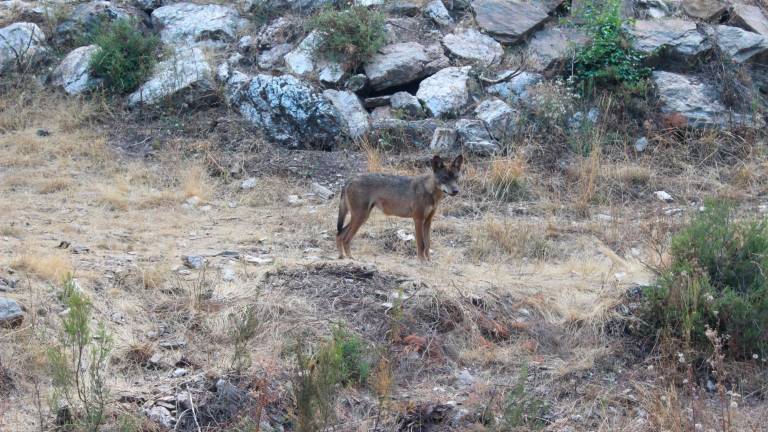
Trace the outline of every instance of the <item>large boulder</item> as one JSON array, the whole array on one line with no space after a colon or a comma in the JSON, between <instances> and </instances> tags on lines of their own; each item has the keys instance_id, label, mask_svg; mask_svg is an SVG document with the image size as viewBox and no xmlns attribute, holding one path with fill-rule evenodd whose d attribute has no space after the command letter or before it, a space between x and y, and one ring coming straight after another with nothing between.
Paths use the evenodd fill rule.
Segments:
<instances>
[{"instance_id":1,"label":"large boulder","mask_svg":"<svg viewBox=\"0 0 768 432\"><path fill-rule=\"evenodd\" d=\"M45 24L52 11L51 6L43 4L43 2L36 1L14 0L2 0L0 3L0 22L4 23L21 22L29 22L37 24Z\"/></svg>"},{"instance_id":2,"label":"large boulder","mask_svg":"<svg viewBox=\"0 0 768 432\"><path fill-rule=\"evenodd\" d=\"M682 7L686 14L692 17L707 21L715 21L724 15L727 10L727 4L721 0L682 0Z\"/></svg>"},{"instance_id":3,"label":"large boulder","mask_svg":"<svg viewBox=\"0 0 768 432\"><path fill-rule=\"evenodd\" d=\"M768 36L768 18L761 8L757 6L739 3L738 3L733 6L731 14L731 24L749 31L760 34L764 36Z\"/></svg>"},{"instance_id":4,"label":"large boulder","mask_svg":"<svg viewBox=\"0 0 768 432\"><path fill-rule=\"evenodd\" d=\"M488 36L479 32L475 29L469 28L445 35L442 42L450 54L462 60L479 63L484 66L488 66L500 63L503 55L503 49L500 43Z\"/></svg>"},{"instance_id":5,"label":"large boulder","mask_svg":"<svg viewBox=\"0 0 768 432\"><path fill-rule=\"evenodd\" d=\"M719 126L725 123L726 109L717 99L717 93L712 87L695 78L669 72L656 71L651 75L655 84L661 104L661 112L669 114L680 114L687 120L689 126L697 128Z\"/></svg>"},{"instance_id":6,"label":"large boulder","mask_svg":"<svg viewBox=\"0 0 768 432\"><path fill-rule=\"evenodd\" d=\"M158 8L152 12L152 24L160 33L161 38L165 44L193 44L202 43L217 46L236 40L237 34L248 25L248 21L242 17L234 7L214 4L202 5L190 3L176 3Z\"/></svg>"},{"instance_id":7,"label":"large boulder","mask_svg":"<svg viewBox=\"0 0 768 432\"><path fill-rule=\"evenodd\" d=\"M83 35L93 31L101 24L118 20L133 20L138 27L137 30L144 32L148 31L149 17L145 12L135 7L103 0L97 0L79 4L73 8L66 18L56 26L54 38L58 44L69 44L76 43Z\"/></svg>"},{"instance_id":8,"label":"large boulder","mask_svg":"<svg viewBox=\"0 0 768 432\"><path fill-rule=\"evenodd\" d=\"M448 62L441 49L434 49L430 47L426 47L416 42L404 42L385 46L371 59L364 66L365 73L368 78L370 87L376 91L412 82L422 78L432 73L438 64L442 65Z\"/></svg>"},{"instance_id":9,"label":"large boulder","mask_svg":"<svg viewBox=\"0 0 768 432\"><path fill-rule=\"evenodd\" d=\"M533 2L525 2L518 0L475 0L471 2L477 24L484 31L503 43L513 43L519 41L533 31L540 27L549 17L545 8Z\"/></svg>"},{"instance_id":10,"label":"large boulder","mask_svg":"<svg viewBox=\"0 0 768 432\"><path fill-rule=\"evenodd\" d=\"M354 139L360 138L367 133L370 126L369 115L361 103L357 95L349 91L340 91L329 89L323 92L323 96L329 100L338 111L342 119L346 126L346 130L349 136Z\"/></svg>"},{"instance_id":11,"label":"large boulder","mask_svg":"<svg viewBox=\"0 0 768 432\"><path fill-rule=\"evenodd\" d=\"M241 113L247 120L260 128L267 137L279 144L292 148L327 150L333 149L342 137L345 124L339 112L329 100L307 84L290 75L275 76L260 74L251 77L239 72L219 73L219 78L225 82L227 102Z\"/></svg>"},{"instance_id":12,"label":"large boulder","mask_svg":"<svg viewBox=\"0 0 768 432\"><path fill-rule=\"evenodd\" d=\"M0 76L5 74L34 66L48 59L50 52L45 40L45 35L41 29L36 25L32 23L15 23L0 29Z\"/></svg>"},{"instance_id":13,"label":"large boulder","mask_svg":"<svg viewBox=\"0 0 768 432\"><path fill-rule=\"evenodd\" d=\"M423 109L417 97L407 92L402 91L393 94L390 98L390 104L391 108L410 118L414 118L423 116Z\"/></svg>"},{"instance_id":14,"label":"large boulder","mask_svg":"<svg viewBox=\"0 0 768 432\"><path fill-rule=\"evenodd\" d=\"M627 29L633 36L633 45L636 50L652 56L655 62L665 63L674 65L679 62L690 63L710 51L712 46L705 36L698 30L697 25L693 22L676 18L655 20L639 20Z\"/></svg>"},{"instance_id":15,"label":"large boulder","mask_svg":"<svg viewBox=\"0 0 768 432\"><path fill-rule=\"evenodd\" d=\"M73 95L83 93L91 90L95 88L101 83L100 79L96 78L92 75L90 65L92 58L100 49L97 45L88 45L76 49L70 52L61 62L52 73L51 78L51 83L56 86L62 87L66 93Z\"/></svg>"},{"instance_id":16,"label":"large boulder","mask_svg":"<svg viewBox=\"0 0 768 432\"><path fill-rule=\"evenodd\" d=\"M529 89L544 79L543 75L538 73L523 71L508 80L491 85L486 88L487 93L498 96L509 101L516 101L526 98Z\"/></svg>"},{"instance_id":17,"label":"large boulder","mask_svg":"<svg viewBox=\"0 0 768 432\"><path fill-rule=\"evenodd\" d=\"M0 297L0 327L12 327L21 323L24 317L23 311L19 304L15 300L8 298Z\"/></svg>"},{"instance_id":18,"label":"large boulder","mask_svg":"<svg viewBox=\"0 0 768 432\"><path fill-rule=\"evenodd\" d=\"M468 89L470 65L465 67L451 67L443 69L435 74L423 80L420 84L416 96L422 103L429 114L434 117L438 117L457 114L468 102L469 96Z\"/></svg>"},{"instance_id":19,"label":"large boulder","mask_svg":"<svg viewBox=\"0 0 768 432\"><path fill-rule=\"evenodd\" d=\"M325 5L334 3L333 0L242 0L243 9L249 12L274 11L290 11L300 13L307 13L318 9Z\"/></svg>"},{"instance_id":20,"label":"large boulder","mask_svg":"<svg viewBox=\"0 0 768 432\"><path fill-rule=\"evenodd\" d=\"M202 50L197 47L179 47L170 53L171 57L158 63L155 67L150 79L128 97L128 106L150 105L169 100L175 103L197 106L213 103L217 100L212 70Z\"/></svg>"},{"instance_id":21,"label":"large boulder","mask_svg":"<svg viewBox=\"0 0 768 432\"><path fill-rule=\"evenodd\" d=\"M741 29L741 28L722 25L716 25L707 30L711 37L715 42L720 50L732 58L732 60L738 63L750 62L765 63L768 59L768 37Z\"/></svg>"},{"instance_id":22,"label":"large boulder","mask_svg":"<svg viewBox=\"0 0 768 432\"><path fill-rule=\"evenodd\" d=\"M411 120L406 120L390 118L375 119L372 123L371 128L373 136L381 136L385 135L420 148L425 148L429 146L433 135L436 129L446 126L443 122L437 119Z\"/></svg>"},{"instance_id":23,"label":"large boulder","mask_svg":"<svg viewBox=\"0 0 768 432\"><path fill-rule=\"evenodd\" d=\"M255 37L255 41L256 47L262 50L270 49L278 45L289 43L294 41L298 36L302 29L302 25L296 18L288 16L281 16L272 21L267 25L261 28Z\"/></svg>"},{"instance_id":24,"label":"large boulder","mask_svg":"<svg viewBox=\"0 0 768 432\"><path fill-rule=\"evenodd\" d=\"M572 56L577 48L587 43L588 39L584 33L574 28L553 27L536 32L530 40L527 51L527 63L532 70L538 72L543 72L549 70L556 69L566 61L568 57Z\"/></svg>"}]
</instances>

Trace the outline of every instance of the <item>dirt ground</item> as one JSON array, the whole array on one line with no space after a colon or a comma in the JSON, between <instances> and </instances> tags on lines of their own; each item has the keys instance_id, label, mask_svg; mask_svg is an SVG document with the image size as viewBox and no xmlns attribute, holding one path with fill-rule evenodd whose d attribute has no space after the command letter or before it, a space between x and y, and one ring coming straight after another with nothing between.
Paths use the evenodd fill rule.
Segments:
<instances>
[{"instance_id":1,"label":"dirt ground","mask_svg":"<svg viewBox=\"0 0 768 432\"><path fill-rule=\"evenodd\" d=\"M639 288L655 278L648 266L664 258L653 246L692 212L709 189L679 176L666 183L678 201L663 204L651 195L662 175L649 169L653 161L603 163L600 171L606 178L647 177L635 198L589 203L585 216L574 216L571 201L560 201L568 181L530 172L528 198L507 203L492 200L478 188L489 167L469 160L461 196L447 199L434 224L432 263L420 264L414 256L411 221L374 214L353 243L354 261L338 261L334 238L339 186L349 177L367 170L415 174L426 152L392 156L351 149L331 153L291 152L272 148L233 126L214 126L212 131L193 129L194 118L175 123L167 118L122 125L104 117L92 103L49 94L27 94L27 104L4 100L0 144L0 277L16 283L0 294L20 301L27 314L18 328L0 330L0 369L7 378L7 396L0 400L0 430L31 431L55 417L46 403L45 345L56 338L63 306L56 296L67 273L93 302L96 321L104 322L115 343L109 376L111 420L187 391L206 393L205 383L228 376L232 353L230 314L254 306L259 328L248 346L253 362L245 376L266 382L272 398L263 418L290 431L290 346L300 339L310 344L329 335L331 326L339 322L385 353L393 368L392 384L384 397L364 388L344 389L336 406L338 430L434 430L485 430L482 416L502 416L503 404L523 375L526 400L540 400L546 405L545 430L686 430L690 422L699 430L721 430L715 420L723 405L713 393L689 392L667 371L664 357L628 334ZM737 430L765 430L765 402L742 393L744 400L727 408ZM311 193L311 183L318 182L337 193L329 200ZM204 257L205 266L198 270L184 265L184 256ZM754 212L760 202L747 190L743 208ZM254 188L242 189L242 180L255 176Z\"/></svg>"}]
</instances>

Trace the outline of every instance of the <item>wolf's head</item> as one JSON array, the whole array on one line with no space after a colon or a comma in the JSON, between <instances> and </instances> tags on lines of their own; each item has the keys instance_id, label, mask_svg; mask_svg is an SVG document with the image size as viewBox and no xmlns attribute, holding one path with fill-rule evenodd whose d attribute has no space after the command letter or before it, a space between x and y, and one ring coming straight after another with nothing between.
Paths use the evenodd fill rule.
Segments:
<instances>
[{"instance_id":1,"label":"wolf's head","mask_svg":"<svg viewBox=\"0 0 768 432\"><path fill-rule=\"evenodd\" d=\"M435 155L431 162L433 172L439 187L443 192L449 195L454 196L459 193L458 181L463 161L463 155L458 155L449 166L446 166L443 160L439 155Z\"/></svg>"}]
</instances>

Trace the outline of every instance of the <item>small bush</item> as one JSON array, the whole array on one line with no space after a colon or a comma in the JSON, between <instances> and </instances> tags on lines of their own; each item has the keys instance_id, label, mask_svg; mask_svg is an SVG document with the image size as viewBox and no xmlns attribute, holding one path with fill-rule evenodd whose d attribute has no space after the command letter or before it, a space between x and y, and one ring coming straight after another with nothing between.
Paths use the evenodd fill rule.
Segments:
<instances>
[{"instance_id":1,"label":"small bush","mask_svg":"<svg viewBox=\"0 0 768 432\"><path fill-rule=\"evenodd\" d=\"M542 430L547 424L545 417L549 409L547 403L540 399L533 397L525 391L525 387L529 374L528 364L523 364L521 368L520 375L517 382L507 394L502 404L502 411L498 423L494 429L499 431L520 430Z\"/></svg>"},{"instance_id":2,"label":"small bush","mask_svg":"<svg viewBox=\"0 0 768 432\"><path fill-rule=\"evenodd\" d=\"M294 375L294 389L296 430L310 432L325 430L334 419L334 407L340 385L364 384L370 372L370 362L366 359L364 341L341 326L333 329L331 339L327 341L312 355L308 355L298 343L296 350L297 369Z\"/></svg>"},{"instance_id":3,"label":"small bush","mask_svg":"<svg viewBox=\"0 0 768 432\"><path fill-rule=\"evenodd\" d=\"M650 74L650 68L643 66L644 55L631 47L630 35L623 28L625 22L621 15L621 0L606 0L602 2L594 2L580 11L581 17L585 22L584 27L591 42L578 50L574 58L573 73L572 78L582 94L590 93L599 86L612 86L619 85L626 87L641 85Z\"/></svg>"},{"instance_id":4,"label":"small bush","mask_svg":"<svg viewBox=\"0 0 768 432\"><path fill-rule=\"evenodd\" d=\"M103 23L96 30L91 38L91 43L95 44L101 49L92 57L90 65L95 76L104 80L104 87L109 91L116 94L123 94L138 88L151 73L156 61L160 44L159 39L151 35L145 35L136 29L135 23L129 20L122 19L109 23Z\"/></svg>"},{"instance_id":5,"label":"small bush","mask_svg":"<svg viewBox=\"0 0 768 432\"><path fill-rule=\"evenodd\" d=\"M322 54L334 61L344 61L349 63L353 69L373 56L385 44L385 17L382 12L369 9L364 6L353 6L347 9L337 10L333 8L326 8L310 20L310 28L317 31L322 40L317 48Z\"/></svg>"},{"instance_id":6,"label":"small bush","mask_svg":"<svg viewBox=\"0 0 768 432\"><path fill-rule=\"evenodd\" d=\"M735 221L732 206L721 202L708 202L705 209L690 224L672 239L671 249L672 261L670 268L663 273L655 286L647 290L649 301L646 320L656 328L660 328L676 337L680 337L693 348L712 349L705 331L710 328L726 336L725 351L732 357L738 359L751 358L755 353L762 358L768 354L768 303L768 282L765 270L768 263L768 224L765 220Z\"/></svg>"},{"instance_id":7,"label":"small bush","mask_svg":"<svg viewBox=\"0 0 768 432\"><path fill-rule=\"evenodd\" d=\"M106 381L106 371L112 347L112 340L102 323L94 334L90 328L92 305L79 291L72 279L68 278L65 282L61 297L68 312L62 318L62 328L58 343L47 351L53 390L51 401L54 405L52 411L61 412L59 404L65 404L64 412L73 412L75 417L71 419L77 430L97 432L106 419L106 406L109 401L109 391Z\"/></svg>"},{"instance_id":8,"label":"small bush","mask_svg":"<svg viewBox=\"0 0 768 432\"><path fill-rule=\"evenodd\" d=\"M259 323L256 316L256 312L253 306L247 306L242 312L229 314L229 320L230 324L229 331L233 346L233 355L231 364L231 368L239 374L247 370L251 365L250 351L248 348L248 343L256 334Z\"/></svg>"}]
</instances>

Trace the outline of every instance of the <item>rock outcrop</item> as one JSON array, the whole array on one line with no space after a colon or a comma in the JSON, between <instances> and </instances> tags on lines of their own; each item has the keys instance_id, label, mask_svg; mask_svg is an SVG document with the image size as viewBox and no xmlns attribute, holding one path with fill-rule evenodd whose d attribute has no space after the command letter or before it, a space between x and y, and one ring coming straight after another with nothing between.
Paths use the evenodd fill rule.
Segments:
<instances>
[{"instance_id":1,"label":"rock outcrop","mask_svg":"<svg viewBox=\"0 0 768 432\"><path fill-rule=\"evenodd\" d=\"M279 144L292 148L332 150L343 137L345 123L339 112L328 99L308 85L291 75L274 76L261 74L250 77L240 72L218 73L220 79L225 81L227 102L236 109L250 122L259 127L268 138Z\"/></svg>"},{"instance_id":2,"label":"rock outcrop","mask_svg":"<svg viewBox=\"0 0 768 432\"><path fill-rule=\"evenodd\" d=\"M214 46L219 46L236 40L238 33L248 25L248 21L241 17L237 10L233 7L214 4L202 5L191 3L174 3L154 10L151 16L153 25L159 32L164 43L172 45L185 44L196 44L203 43Z\"/></svg>"},{"instance_id":3,"label":"rock outcrop","mask_svg":"<svg viewBox=\"0 0 768 432\"><path fill-rule=\"evenodd\" d=\"M420 84L416 96L422 103L429 114L434 117L439 117L449 115L456 115L468 102L468 86L470 66L464 67L451 67L443 69L435 74L423 80Z\"/></svg>"},{"instance_id":4,"label":"rock outcrop","mask_svg":"<svg viewBox=\"0 0 768 432\"><path fill-rule=\"evenodd\" d=\"M178 48L171 53L168 59L160 62L155 66L154 71L149 80L127 98L129 106L134 107L141 105L151 105L166 101L171 101L175 104L182 104L194 106L208 105L216 102L218 98L215 89L212 70L202 50L196 46L186 48Z\"/></svg>"},{"instance_id":5,"label":"rock outcrop","mask_svg":"<svg viewBox=\"0 0 768 432\"><path fill-rule=\"evenodd\" d=\"M0 29L0 76L10 72L18 72L20 68L25 71L48 59L50 55L50 50L46 44L45 35L41 29L35 24L31 23L15 23Z\"/></svg>"},{"instance_id":6,"label":"rock outcrop","mask_svg":"<svg viewBox=\"0 0 768 432\"><path fill-rule=\"evenodd\" d=\"M70 52L61 62L53 72L51 76L51 83L56 86L62 87L66 93L73 95L84 93L98 87L101 81L93 76L91 72L90 64L92 57L101 49L95 45L88 45L76 49Z\"/></svg>"}]
</instances>

